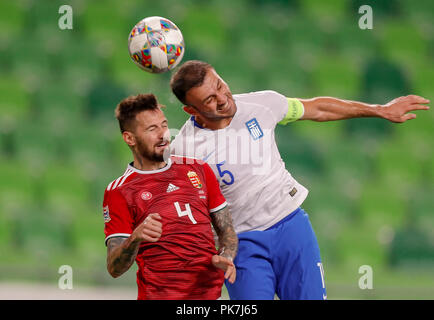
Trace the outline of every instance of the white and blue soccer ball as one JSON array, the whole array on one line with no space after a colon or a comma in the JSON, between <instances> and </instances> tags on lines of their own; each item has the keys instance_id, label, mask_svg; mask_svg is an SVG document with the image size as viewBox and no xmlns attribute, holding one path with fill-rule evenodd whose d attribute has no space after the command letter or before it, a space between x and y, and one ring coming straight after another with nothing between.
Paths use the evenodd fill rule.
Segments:
<instances>
[{"instance_id":1,"label":"white and blue soccer ball","mask_svg":"<svg viewBox=\"0 0 434 320\"><path fill-rule=\"evenodd\" d=\"M136 65L147 72L156 73L162 73L170 70L176 67L181 61L185 52L185 48L183 36L179 28L170 20L162 17L155 16L145 18L138 22L133 28L130 33L128 41L128 47L130 56Z\"/></svg>"}]
</instances>

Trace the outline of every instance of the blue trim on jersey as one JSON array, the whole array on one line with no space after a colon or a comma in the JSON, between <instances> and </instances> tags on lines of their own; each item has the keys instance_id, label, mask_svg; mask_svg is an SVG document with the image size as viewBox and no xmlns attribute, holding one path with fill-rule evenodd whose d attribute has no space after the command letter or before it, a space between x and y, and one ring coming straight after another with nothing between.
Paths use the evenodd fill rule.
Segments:
<instances>
[{"instance_id":1,"label":"blue trim on jersey","mask_svg":"<svg viewBox=\"0 0 434 320\"><path fill-rule=\"evenodd\" d=\"M199 126L201 125L197 123L195 119L195 116L191 116L190 120L192 121L194 126L199 128L201 129L205 129L201 126Z\"/></svg>"}]
</instances>

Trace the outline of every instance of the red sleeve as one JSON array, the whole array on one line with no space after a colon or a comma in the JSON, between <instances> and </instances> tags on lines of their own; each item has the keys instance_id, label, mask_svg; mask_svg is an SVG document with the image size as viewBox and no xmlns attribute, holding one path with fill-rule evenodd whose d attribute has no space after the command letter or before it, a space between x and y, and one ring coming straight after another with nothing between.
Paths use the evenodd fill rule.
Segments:
<instances>
[{"instance_id":1,"label":"red sleeve","mask_svg":"<svg viewBox=\"0 0 434 320\"><path fill-rule=\"evenodd\" d=\"M202 165L204 169L205 178L208 192L208 208L210 213L215 212L220 210L226 206L227 204L226 200L222 194L219 186L218 181L214 173L210 167L207 163L203 163Z\"/></svg>"},{"instance_id":2,"label":"red sleeve","mask_svg":"<svg viewBox=\"0 0 434 320\"><path fill-rule=\"evenodd\" d=\"M117 189L109 191L105 190L103 205L103 212L105 225L104 229L105 237L105 243L107 244L107 239L114 237L129 237L133 230L133 220L129 211L128 208L127 202Z\"/></svg>"}]
</instances>

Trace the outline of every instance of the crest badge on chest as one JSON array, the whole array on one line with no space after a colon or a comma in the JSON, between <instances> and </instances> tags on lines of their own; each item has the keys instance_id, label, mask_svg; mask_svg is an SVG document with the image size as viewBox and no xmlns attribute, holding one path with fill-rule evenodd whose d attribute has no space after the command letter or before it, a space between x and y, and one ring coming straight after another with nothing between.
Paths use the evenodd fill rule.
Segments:
<instances>
[{"instance_id":1,"label":"crest badge on chest","mask_svg":"<svg viewBox=\"0 0 434 320\"><path fill-rule=\"evenodd\" d=\"M187 174L188 177L190 181L194 187L199 189L202 188L202 184L196 172L192 171L189 171Z\"/></svg>"}]
</instances>

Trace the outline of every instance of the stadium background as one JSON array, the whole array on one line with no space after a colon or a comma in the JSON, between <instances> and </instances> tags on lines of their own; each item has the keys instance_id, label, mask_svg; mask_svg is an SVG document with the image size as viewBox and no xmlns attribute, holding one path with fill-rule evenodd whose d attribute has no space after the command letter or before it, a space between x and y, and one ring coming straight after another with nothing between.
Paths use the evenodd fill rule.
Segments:
<instances>
[{"instance_id":1,"label":"stadium background","mask_svg":"<svg viewBox=\"0 0 434 320\"><path fill-rule=\"evenodd\" d=\"M114 107L126 95L152 91L166 107L170 128L180 128L186 117L168 86L170 74L152 75L139 70L128 57L127 37L134 24L145 16L159 15L169 18L181 28L187 45L184 60L201 59L210 62L228 83L234 93L273 89L291 97L311 97L325 95L382 104L400 95L419 94L433 101L434 5L433 1L376 0L338 0L166 1L41 1L0 1L0 289L2 299L11 295L7 284L20 283L17 296L32 290L42 299L45 291L37 289L42 284L60 298L58 267L69 264L73 269L74 292L81 288L100 289L104 292L128 292L135 298L135 268L119 279L111 279L105 268L106 249L103 243L102 195L107 184L122 173L131 156L120 135L113 114ZM291 173L311 191L303 207L308 211L321 248L329 299L434 299L434 149L433 111L417 112L418 118L400 126L378 119L361 119L328 123L298 122L277 129L277 137L282 157ZM372 30L360 30L358 8L364 4L372 5L374 20ZM59 6L69 4L73 9L73 30L59 30ZM369 265L374 269L373 290L361 290L358 285L361 265ZM96 293L93 297L107 297Z\"/></svg>"}]
</instances>

